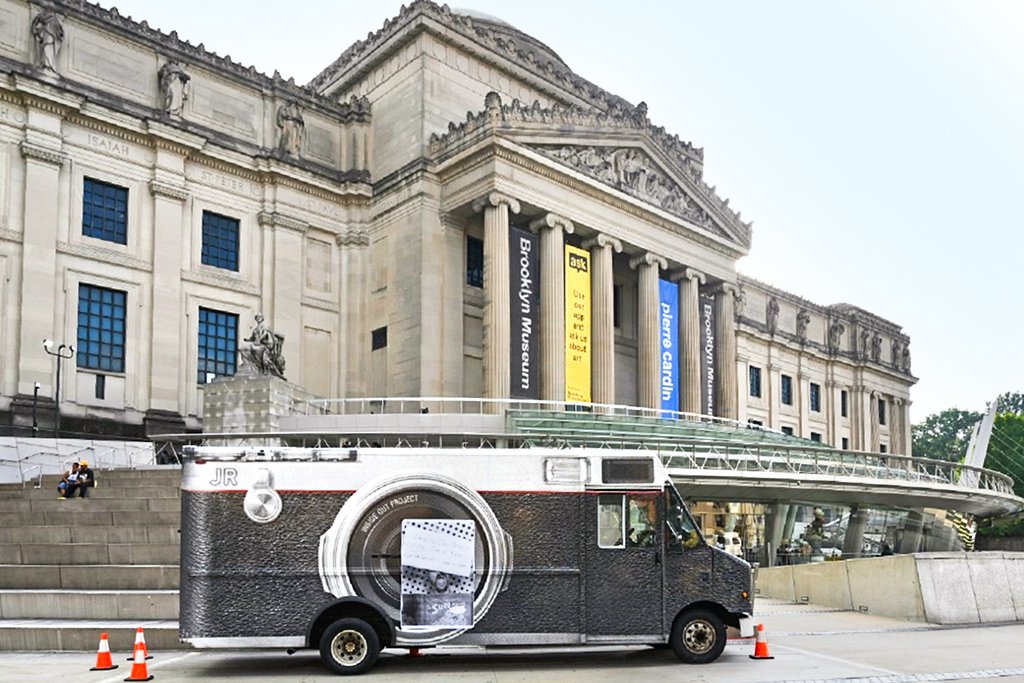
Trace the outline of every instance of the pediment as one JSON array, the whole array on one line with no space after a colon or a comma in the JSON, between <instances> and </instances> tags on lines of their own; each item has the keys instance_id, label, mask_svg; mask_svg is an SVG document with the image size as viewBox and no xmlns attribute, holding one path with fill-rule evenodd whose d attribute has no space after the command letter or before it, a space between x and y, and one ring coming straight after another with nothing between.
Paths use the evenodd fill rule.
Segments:
<instances>
[{"instance_id":1,"label":"pediment","mask_svg":"<svg viewBox=\"0 0 1024 683\"><path fill-rule=\"evenodd\" d=\"M723 227L668 171L645 151L632 146L531 145L530 148L593 179L663 210L731 241L736 241L736 237Z\"/></svg>"},{"instance_id":2,"label":"pediment","mask_svg":"<svg viewBox=\"0 0 1024 683\"><path fill-rule=\"evenodd\" d=\"M702 181L704 151L650 123L643 104L631 110L617 108L601 111L557 104L549 108L537 102L529 105L517 100L505 105L497 93L491 92L486 96L482 112L468 112L464 123L450 122L447 133L431 135L430 150L435 159L443 159L489 136L497 135L527 148L604 184L660 209L747 250L751 243L751 224L742 222L739 214L728 207L729 202L718 197L714 188Z\"/></svg>"}]
</instances>

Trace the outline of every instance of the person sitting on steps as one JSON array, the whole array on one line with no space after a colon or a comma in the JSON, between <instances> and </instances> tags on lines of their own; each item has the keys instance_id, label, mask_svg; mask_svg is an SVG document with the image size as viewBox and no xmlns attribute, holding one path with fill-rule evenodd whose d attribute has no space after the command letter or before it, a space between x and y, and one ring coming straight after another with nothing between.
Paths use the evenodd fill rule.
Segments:
<instances>
[{"instance_id":1,"label":"person sitting on steps","mask_svg":"<svg viewBox=\"0 0 1024 683\"><path fill-rule=\"evenodd\" d=\"M72 496L79 484L80 470L80 464L74 461L68 471L63 474L62 480L58 486L59 497L66 499Z\"/></svg>"},{"instance_id":2,"label":"person sitting on steps","mask_svg":"<svg viewBox=\"0 0 1024 683\"><path fill-rule=\"evenodd\" d=\"M95 476L87 461L83 460L80 464L79 470L78 487L80 498L85 498L87 494L88 489L96 485Z\"/></svg>"}]
</instances>

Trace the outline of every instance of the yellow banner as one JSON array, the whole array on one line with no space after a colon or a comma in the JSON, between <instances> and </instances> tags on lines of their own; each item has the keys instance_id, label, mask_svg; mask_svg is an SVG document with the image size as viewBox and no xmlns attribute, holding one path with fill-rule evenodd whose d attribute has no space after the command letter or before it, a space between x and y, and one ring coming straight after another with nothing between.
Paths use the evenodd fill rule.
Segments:
<instances>
[{"instance_id":1,"label":"yellow banner","mask_svg":"<svg viewBox=\"0 0 1024 683\"><path fill-rule=\"evenodd\" d=\"M568 402L591 402L591 301L590 256L587 251L570 245L565 245L565 278L566 398Z\"/></svg>"}]
</instances>

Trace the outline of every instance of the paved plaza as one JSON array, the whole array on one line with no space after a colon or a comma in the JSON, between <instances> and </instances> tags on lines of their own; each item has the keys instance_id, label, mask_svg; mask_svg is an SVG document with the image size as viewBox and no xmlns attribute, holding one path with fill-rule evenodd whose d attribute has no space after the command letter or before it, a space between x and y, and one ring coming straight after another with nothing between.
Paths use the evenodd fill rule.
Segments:
<instances>
[{"instance_id":1,"label":"paved plaza","mask_svg":"<svg viewBox=\"0 0 1024 683\"><path fill-rule=\"evenodd\" d=\"M680 663L672 652L638 648L521 651L468 648L441 648L419 659L405 656L404 651L386 652L365 680L377 683L423 681L509 683L516 681L549 681L601 683L648 681L696 681L737 683L767 681L830 681L886 683L969 680L1024 681L1024 624L965 627L944 627L765 599L757 602L758 620L764 624L773 660L753 661L747 656L754 651L752 641L732 640L721 658L709 666L690 666ZM203 680L324 682L341 680L324 669L315 653L205 651L156 653L148 668L155 680L167 682ZM13 653L0 653L0 667L4 681L23 683L52 681L59 675L64 683L113 683L123 681L130 669L123 653L114 653L122 668L109 672L88 672L94 661L93 653Z\"/></svg>"}]
</instances>

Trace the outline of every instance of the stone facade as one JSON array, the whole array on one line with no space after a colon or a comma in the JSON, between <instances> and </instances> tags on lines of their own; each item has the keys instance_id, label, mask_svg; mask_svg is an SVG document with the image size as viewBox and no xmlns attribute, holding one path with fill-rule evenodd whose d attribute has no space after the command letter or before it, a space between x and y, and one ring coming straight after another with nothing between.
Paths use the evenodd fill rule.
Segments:
<instances>
[{"instance_id":1,"label":"stone facade","mask_svg":"<svg viewBox=\"0 0 1024 683\"><path fill-rule=\"evenodd\" d=\"M0 244L0 300L6 302L0 344L0 416L23 426L35 381L46 398L54 395L55 364L39 347L45 337L76 344L81 284L125 292L123 371L101 371L65 362L61 408L66 427L139 433L156 423L201 429L207 384L197 381L199 313L211 310L237 316L238 339L257 312L283 337L288 380L317 396L509 396L508 235L514 226L540 234L540 398L564 400L563 249L568 244L591 255L594 402L657 406L658 281L668 279L680 285L682 409L699 411L698 302L702 294L716 297L716 414L750 420L864 448L909 451L906 420L874 426L868 414L879 400L892 400L901 419L909 402L909 341L898 327L852 306L819 306L738 276L735 262L750 250L752 228L703 178L703 150L652 123L645 104L634 105L577 76L551 49L503 22L418 0L343 54L305 87L265 74L81 0L55 0L42 5L0 0ZM827 396L825 419L747 397L751 365L764 368L767 387L773 372L790 371L797 387L818 382ZM83 234L83 187L88 179L127 189L125 244ZM238 220L237 269L206 264L203 225L206 213ZM841 389L857 407L848 423L832 415ZM467 278L467 260L482 242L481 278Z\"/></svg>"}]
</instances>

